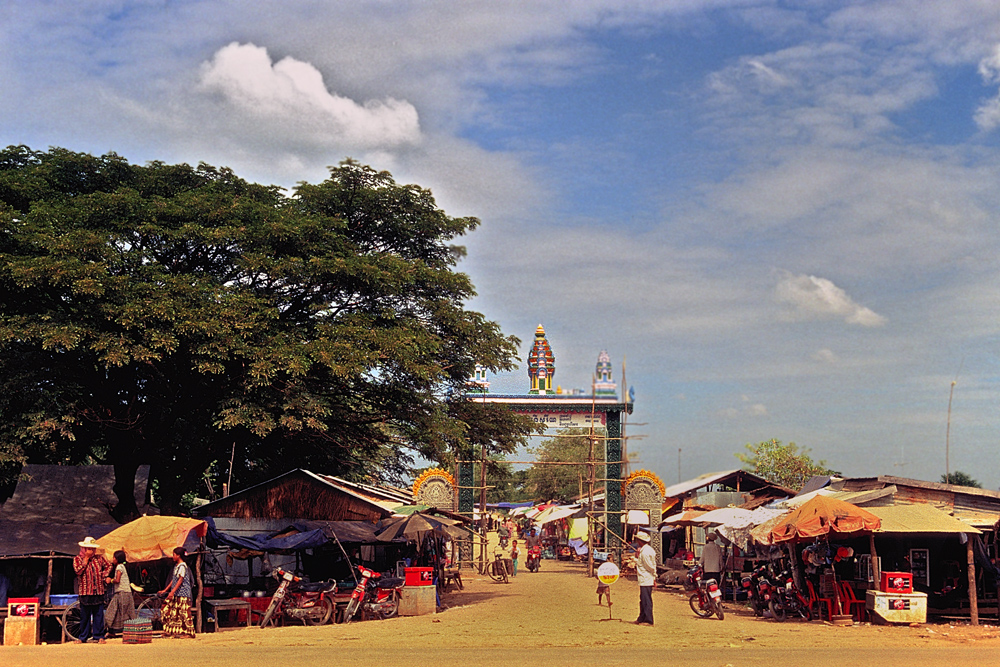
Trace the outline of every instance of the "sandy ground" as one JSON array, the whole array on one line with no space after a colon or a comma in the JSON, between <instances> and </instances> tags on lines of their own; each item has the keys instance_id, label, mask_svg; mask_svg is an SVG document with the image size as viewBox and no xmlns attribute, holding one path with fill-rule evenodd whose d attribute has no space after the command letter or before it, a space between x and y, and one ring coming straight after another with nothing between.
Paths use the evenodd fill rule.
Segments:
<instances>
[{"instance_id":1,"label":"sandy ground","mask_svg":"<svg viewBox=\"0 0 1000 667\"><path fill-rule=\"evenodd\" d=\"M839 665L932 665L997 664L1000 647L1000 629L993 620L975 628L965 624L889 627L864 624L841 628L817 621L779 623L755 618L740 604L728 603L725 621L696 618L687 605L687 596L678 591L654 591L655 627L632 625L638 611L638 589L634 580L621 580L612 586L613 608L596 605L596 580L587 578L585 564L544 561L540 573L523 572L506 585L475 574L465 575L465 589L445 595L446 611L433 615L318 627L250 628L201 635L195 640L155 639L150 645L122 645L119 639L104 645L55 645L32 647L0 647L0 667L98 664L103 667L147 665L203 665L243 667L262 665L468 665L518 663L541 660L541 665L650 663L661 664L737 666L792 666L821 661Z\"/></svg>"}]
</instances>

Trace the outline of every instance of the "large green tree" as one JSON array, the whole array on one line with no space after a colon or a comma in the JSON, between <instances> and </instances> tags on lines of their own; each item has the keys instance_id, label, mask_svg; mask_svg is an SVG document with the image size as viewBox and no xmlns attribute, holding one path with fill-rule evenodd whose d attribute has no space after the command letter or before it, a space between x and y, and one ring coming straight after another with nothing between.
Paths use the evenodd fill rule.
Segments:
<instances>
[{"instance_id":1,"label":"large green tree","mask_svg":"<svg viewBox=\"0 0 1000 667\"><path fill-rule=\"evenodd\" d=\"M585 465L591 455L590 430L582 428L566 428L530 449L537 462L528 469L526 485L535 500L570 500L589 491L590 466ZM595 490L603 490L605 477L604 454L605 449L604 431L594 432L593 460L598 463L594 466L596 483Z\"/></svg>"},{"instance_id":2,"label":"large green tree","mask_svg":"<svg viewBox=\"0 0 1000 667\"><path fill-rule=\"evenodd\" d=\"M775 439L767 441L745 445L746 453L736 453L737 458L744 464L744 469L772 482L793 490L799 490L811 476L837 474L827 466L825 461L813 461L806 449L801 449L794 443L783 444Z\"/></svg>"},{"instance_id":3,"label":"large green tree","mask_svg":"<svg viewBox=\"0 0 1000 667\"><path fill-rule=\"evenodd\" d=\"M224 168L153 163L138 167L113 154L98 157L59 149L40 152L19 145L0 151L0 465L8 477L25 461L70 463L101 462L115 465L120 518L133 514L132 481L137 465L151 463L163 507L172 511L213 466L227 472L233 450L234 481L245 485L300 465L350 477L398 480L407 473L414 453L441 463L484 446L490 454L511 451L532 426L501 408L465 401L464 384L478 362L495 371L511 369L518 341L463 304L475 293L468 276L454 270L463 250L450 242L479 225L475 218L452 218L439 209L429 191L347 160L320 184L302 183L288 196L278 188L248 183Z\"/></svg>"}]
</instances>

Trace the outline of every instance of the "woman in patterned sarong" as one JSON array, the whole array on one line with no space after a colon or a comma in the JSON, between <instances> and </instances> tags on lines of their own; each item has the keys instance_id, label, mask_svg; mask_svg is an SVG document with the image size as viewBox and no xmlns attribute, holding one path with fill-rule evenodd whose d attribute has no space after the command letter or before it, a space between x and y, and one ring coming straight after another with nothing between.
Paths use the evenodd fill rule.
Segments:
<instances>
[{"instance_id":1,"label":"woman in patterned sarong","mask_svg":"<svg viewBox=\"0 0 1000 667\"><path fill-rule=\"evenodd\" d=\"M178 547L173 550L172 558L175 564L172 575L171 583L159 593L166 596L161 612L162 616L163 631L164 637L195 637L194 625L191 613L192 585L192 579L189 566L183 561L187 551L182 547Z\"/></svg>"},{"instance_id":2,"label":"woman in patterned sarong","mask_svg":"<svg viewBox=\"0 0 1000 667\"><path fill-rule=\"evenodd\" d=\"M114 634L121 634L126 622L137 617L129 577L125 565L127 559L125 551L119 550L114 553L114 569L105 580L108 586L112 588L113 594L105 612L105 624L109 638Z\"/></svg>"}]
</instances>

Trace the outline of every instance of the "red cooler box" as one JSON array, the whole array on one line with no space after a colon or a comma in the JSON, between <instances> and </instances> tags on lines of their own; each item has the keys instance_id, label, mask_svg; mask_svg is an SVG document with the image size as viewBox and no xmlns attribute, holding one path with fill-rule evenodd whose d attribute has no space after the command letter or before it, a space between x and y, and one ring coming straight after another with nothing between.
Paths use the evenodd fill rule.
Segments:
<instances>
[{"instance_id":1,"label":"red cooler box","mask_svg":"<svg viewBox=\"0 0 1000 667\"><path fill-rule=\"evenodd\" d=\"M405 586L433 586L433 567L407 567L405 570Z\"/></svg>"},{"instance_id":2,"label":"red cooler box","mask_svg":"<svg viewBox=\"0 0 1000 667\"><path fill-rule=\"evenodd\" d=\"M909 594L913 592L912 583L912 574L907 572L881 572L880 590L884 592L898 594Z\"/></svg>"}]
</instances>

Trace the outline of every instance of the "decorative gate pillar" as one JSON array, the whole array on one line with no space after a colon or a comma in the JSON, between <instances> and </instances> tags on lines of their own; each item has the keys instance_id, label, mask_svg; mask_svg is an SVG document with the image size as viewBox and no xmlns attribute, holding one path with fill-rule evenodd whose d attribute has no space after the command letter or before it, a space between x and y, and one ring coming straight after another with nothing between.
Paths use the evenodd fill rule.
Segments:
<instances>
[{"instance_id":1,"label":"decorative gate pillar","mask_svg":"<svg viewBox=\"0 0 1000 667\"><path fill-rule=\"evenodd\" d=\"M650 543L656 552L658 564L663 562L662 535L658 529L661 518L665 487L662 481L652 472L645 470L633 472L626 480L624 490L626 510L640 510L648 512L649 520L648 528L651 538Z\"/></svg>"}]
</instances>

